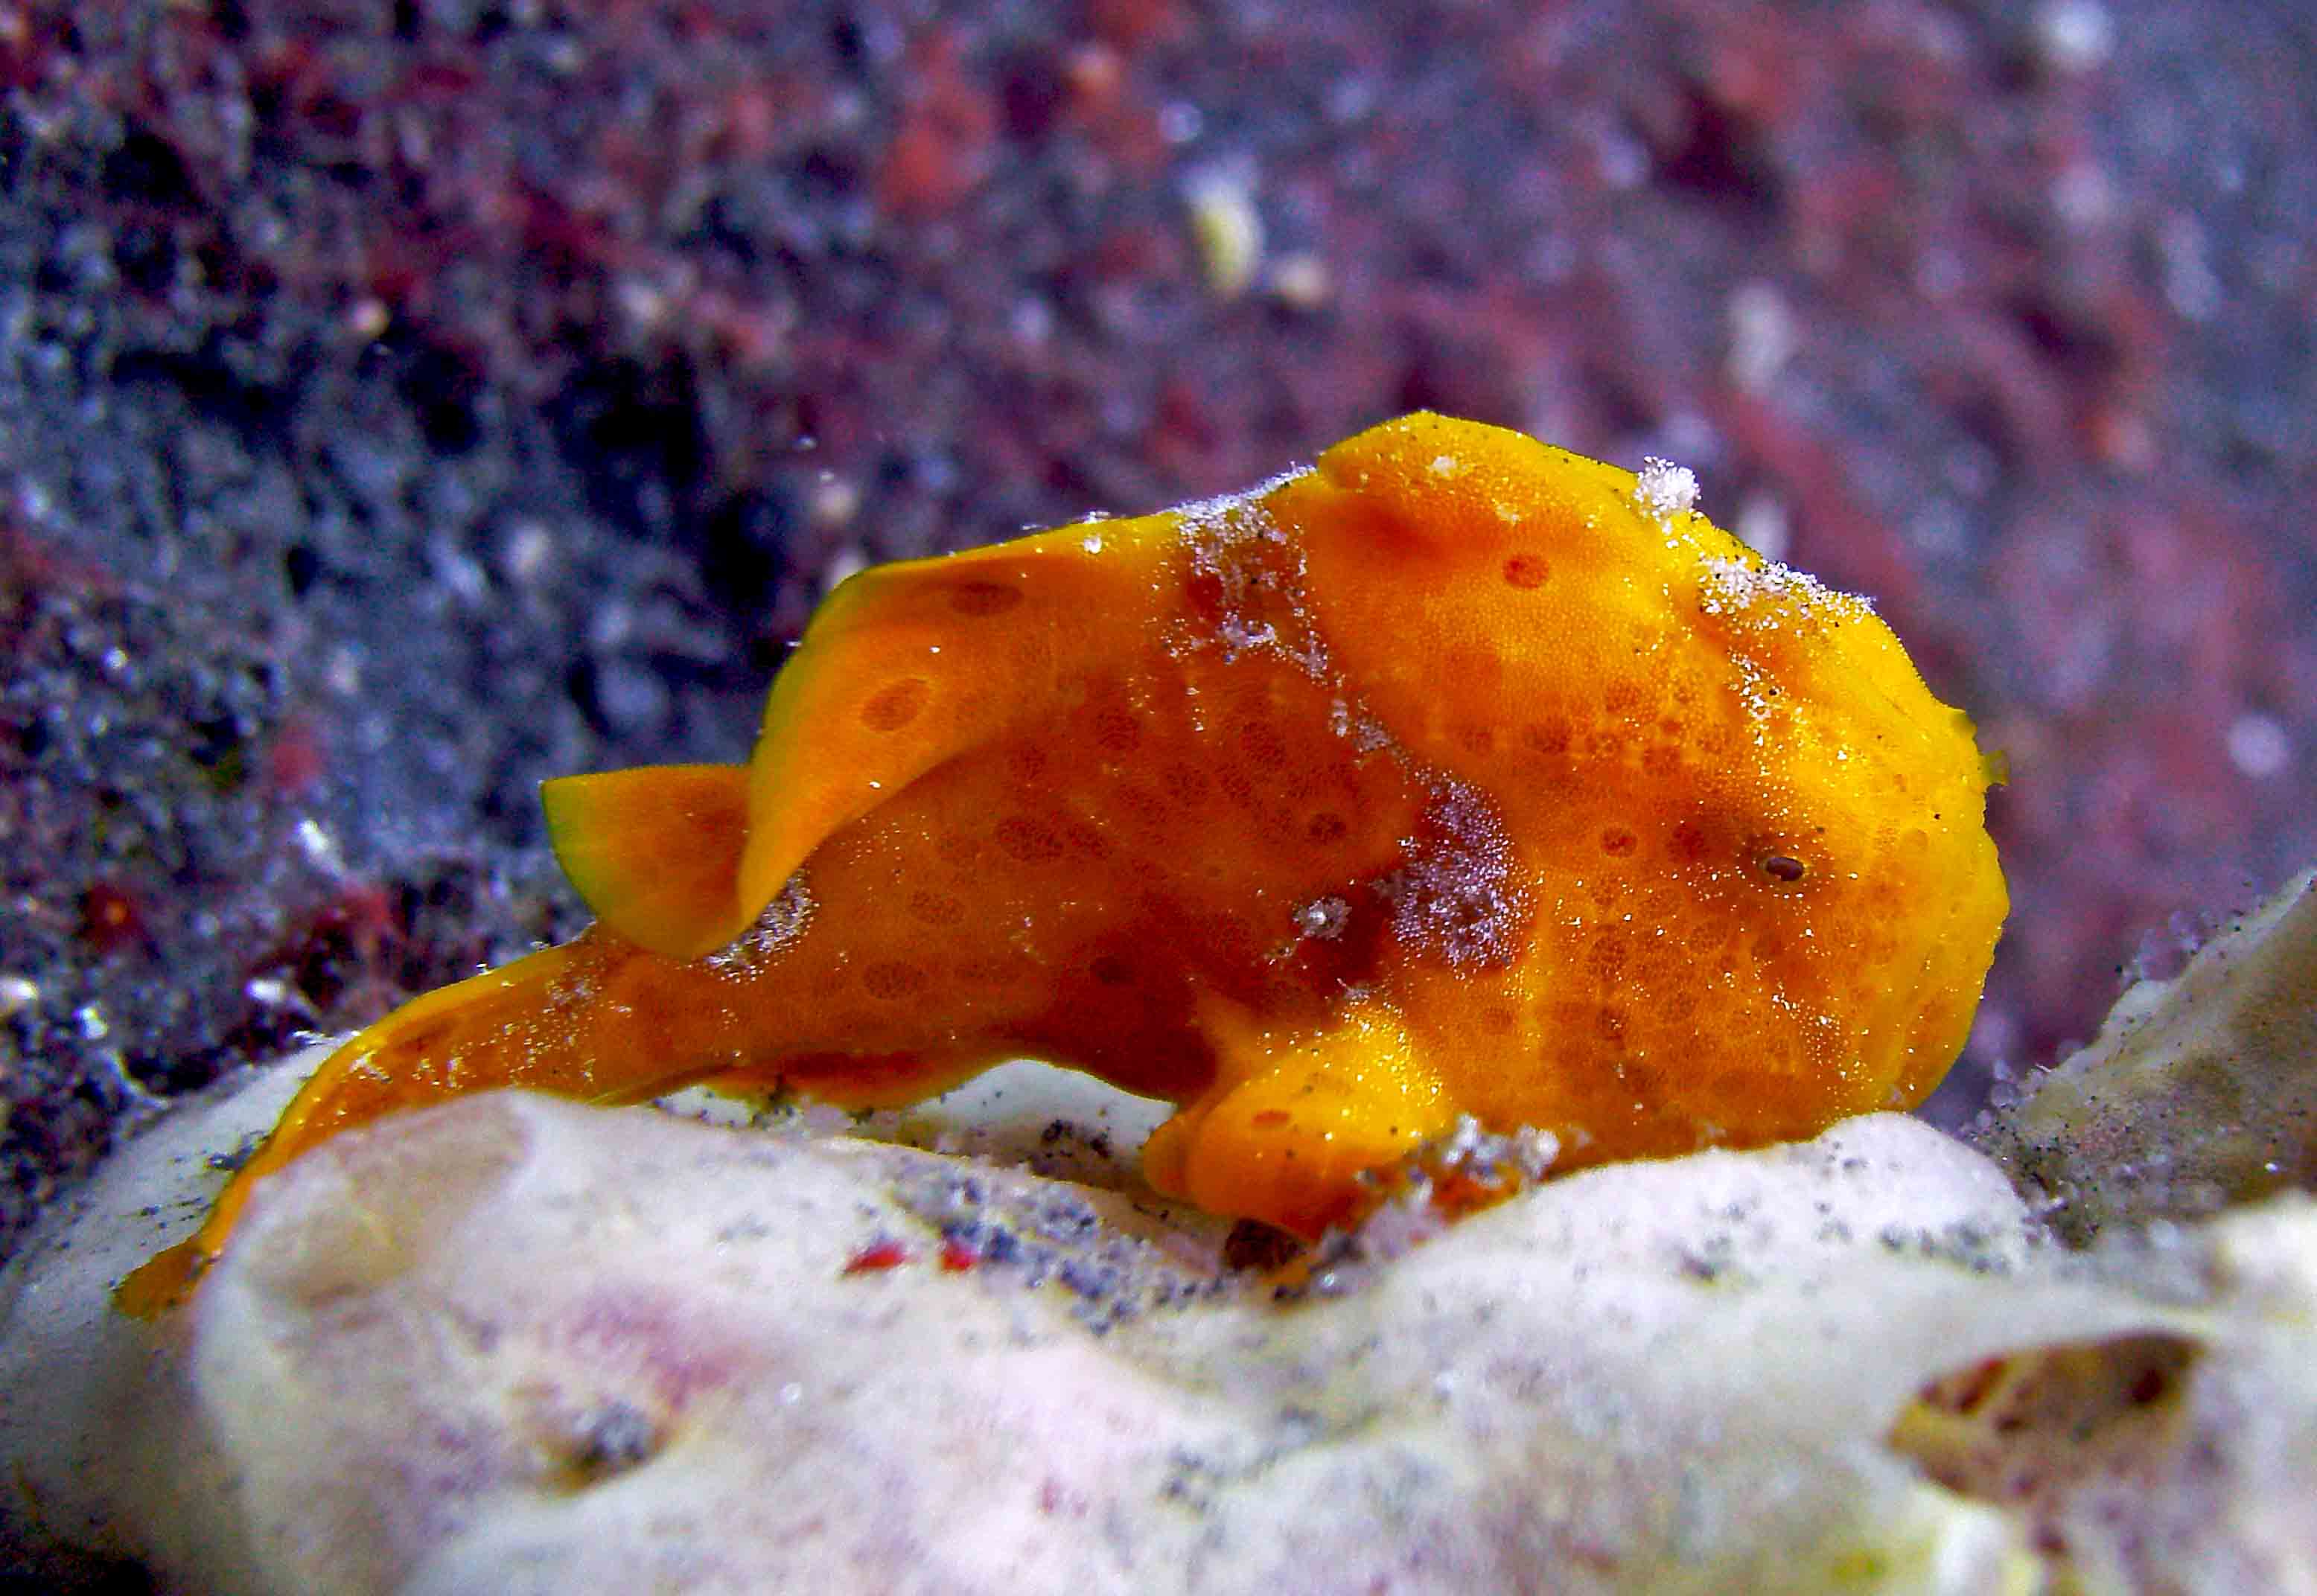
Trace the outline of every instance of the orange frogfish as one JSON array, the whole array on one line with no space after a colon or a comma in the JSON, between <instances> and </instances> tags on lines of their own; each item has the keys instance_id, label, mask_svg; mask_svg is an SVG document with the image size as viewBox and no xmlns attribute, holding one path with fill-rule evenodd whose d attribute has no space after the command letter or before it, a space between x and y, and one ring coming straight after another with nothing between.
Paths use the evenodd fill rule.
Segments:
<instances>
[{"instance_id":1,"label":"orange frogfish","mask_svg":"<svg viewBox=\"0 0 2317 1596\"><path fill-rule=\"evenodd\" d=\"M130 1277L122 1304L146 1312L180 1296L222 1244L251 1189L316 1142L386 1113L505 1085L621 1104L696 1083L747 1093L788 1088L847 1108L907 1104L1018 1056L1056 1061L1179 1107L1142 1153L1155 1189L1311 1237L1360 1208L1364 1176L1458 1125L1552 1132L1561 1166L1808 1137L1842 1116L1917 1104L1964 1043L2008 901L1982 808L1992 771L1964 714L1937 700L1869 604L1758 556L1691 509L1695 479L1657 461L1638 477L1498 428L1420 413L1369 430L1248 493L863 572L832 593L774 682L747 764L649 767L548 781L542 798L555 853L598 921L577 939L414 1001L342 1046L302 1091L194 1237Z\"/></svg>"}]
</instances>

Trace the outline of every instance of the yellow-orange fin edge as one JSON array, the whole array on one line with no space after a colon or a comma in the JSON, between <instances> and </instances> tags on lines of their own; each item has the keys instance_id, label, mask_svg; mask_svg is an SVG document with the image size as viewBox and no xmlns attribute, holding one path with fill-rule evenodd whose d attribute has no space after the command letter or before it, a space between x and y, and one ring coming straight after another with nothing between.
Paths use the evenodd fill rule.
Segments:
<instances>
[{"instance_id":1,"label":"yellow-orange fin edge","mask_svg":"<svg viewBox=\"0 0 2317 1596\"><path fill-rule=\"evenodd\" d=\"M735 888L747 832L747 770L733 763L648 766L550 780L540 789L552 849L568 878L601 922L628 940L665 957L690 960L723 947L742 932L765 905L743 903Z\"/></svg>"}]
</instances>

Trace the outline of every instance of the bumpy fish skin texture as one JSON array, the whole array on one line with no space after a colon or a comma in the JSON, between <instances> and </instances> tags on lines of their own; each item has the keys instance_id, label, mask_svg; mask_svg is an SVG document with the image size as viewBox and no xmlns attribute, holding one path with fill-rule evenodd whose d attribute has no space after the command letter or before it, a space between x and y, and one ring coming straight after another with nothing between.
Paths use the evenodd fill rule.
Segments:
<instances>
[{"instance_id":1,"label":"bumpy fish skin texture","mask_svg":"<svg viewBox=\"0 0 2317 1596\"><path fill-rule=\"evenodd\" d=\"M1937 701L1869 605L1758 557L1692 510L1694 481L1654 462L1639 477L1503 430L1422 413L1376 427L1248 494L863 573L831 595L774 684L749 765L649 768L549 783L544 797L559 857L600 920L577 941L417 1000L355 1038L324 1065L193 1240L130 1278L122 1302L139 1311L174 1298L220 1245L252 1184L316 1141L383 1113L503 1084L632 1102L695 1082L871 1107L919 1100L1009 1057L1042 1057L1181 1106L1144 1152L1158 1189L1311 1236L1358 1208L1361 1176L1458 1123L1552 1132L1562 1166L1809 1136L1843 1116L1919 1102L1961 1049L2008 902L1982 809L1990 771L1963 714Z\"/></svg>"}]
</instances>

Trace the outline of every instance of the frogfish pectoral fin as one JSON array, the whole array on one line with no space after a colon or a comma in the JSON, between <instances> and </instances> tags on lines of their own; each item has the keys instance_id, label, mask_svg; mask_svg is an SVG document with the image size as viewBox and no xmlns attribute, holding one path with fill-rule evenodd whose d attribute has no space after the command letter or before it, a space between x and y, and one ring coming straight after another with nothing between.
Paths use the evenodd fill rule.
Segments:
<instances>
[{"instance_id":1,"label":"frogfish pectoral fin","mask_svg":"<svg viewBox=\"0 0 2317 1596\"><path fill-rule=\"evenodd\" d=\"M796 651L774 680L749 768L748 833L736 886L743 912L726 936L738 935L828 836L892 799L918 778L1009 733L1052 716L1060 683L1135 646L1139 626L1154 625L1163 585L1155 575L1173 552L1170 515L1067 528L993 548L879 567L851 577L822 604Z\"/></svg>"},{"instance_id":2,"label":"frogfish pectoral fin","mask_svg":"<svg viewBox=\"0 0 2317 1596\"><path fill-rule=\"evenodd\" d=\"M747 769L732 763L643 767L547 780L540 789L551 846L568 880L602 922L631 941L670 958L695 958L729 942L765 907L762 903L742 905L737 891L739 861L747 839Z\"/></svg>"},{"instance_id":3,"label":"frogfish pectoral fin","mask_svg":"<svg viewBox=\"0 0 2317 1596\"><path fill-rule=\"evenodd\" d=\"M1142 1151L1143 1171L1154 1187L1214 1212L1259 1219L1309 1239L1357 1217L1364 1203L1360 1173L1391 1164L1449 1128L1454 1117L1436 1072L1422 1060L1400 1021L1380 1003L1353 1004L1320 1031L1271 1031L1241 1016L1203 1015L1219 1052L1218 1083L1159 1128Z\"/></svg>"}]
</instances>

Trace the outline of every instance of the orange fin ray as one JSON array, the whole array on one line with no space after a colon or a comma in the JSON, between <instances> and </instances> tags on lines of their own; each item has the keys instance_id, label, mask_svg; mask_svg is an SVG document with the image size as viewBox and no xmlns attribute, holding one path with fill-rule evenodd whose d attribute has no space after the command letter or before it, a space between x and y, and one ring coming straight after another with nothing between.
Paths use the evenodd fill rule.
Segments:
<instances>
[{"instance_id":1,"label":"orange fin ray","mask_svg":"<svg viewBox=\"0 0 2317 1596\"><path fill-rule=\"evenodd\" d=\"M727 943L738 931L718 934L737 917L743 928L764 905L739 905L735 894L740 859L747 839L747 768L731 763L650 766L550 780L540 789L552 847L566 877L600 920L631 941L671 958L694 958Z\"/></svg>"}]
</instances>

